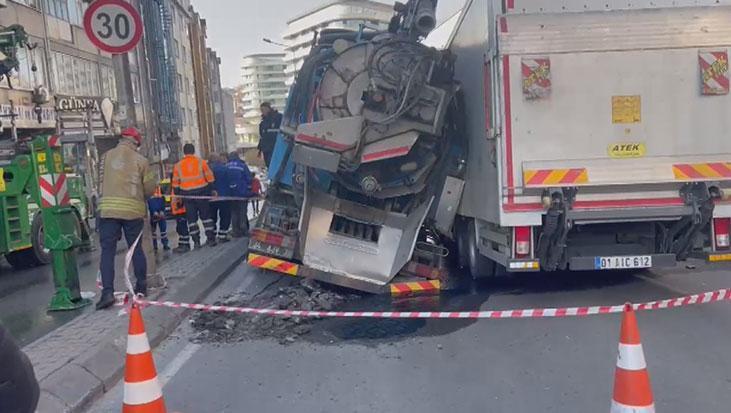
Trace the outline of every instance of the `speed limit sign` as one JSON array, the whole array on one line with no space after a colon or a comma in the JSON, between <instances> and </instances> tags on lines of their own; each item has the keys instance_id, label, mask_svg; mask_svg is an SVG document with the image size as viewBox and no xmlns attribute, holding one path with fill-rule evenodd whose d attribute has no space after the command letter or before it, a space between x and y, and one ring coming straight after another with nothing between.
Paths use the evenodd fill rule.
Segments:
<instances>
[{"instance_id":1,"label":"speed limit sign","mask_svg":"<svg viewBox=\"0 0 731 413\"><path fill-rule=\"evenodd\" d=\"M143 24L139 13L132 5L123 0L96 0L89 7L84 15L84 27L87 35L92 43L100 49L107 52L117 54L125 53L131 50L138 44L143 32Z\"/></svg>"}]
</instances>

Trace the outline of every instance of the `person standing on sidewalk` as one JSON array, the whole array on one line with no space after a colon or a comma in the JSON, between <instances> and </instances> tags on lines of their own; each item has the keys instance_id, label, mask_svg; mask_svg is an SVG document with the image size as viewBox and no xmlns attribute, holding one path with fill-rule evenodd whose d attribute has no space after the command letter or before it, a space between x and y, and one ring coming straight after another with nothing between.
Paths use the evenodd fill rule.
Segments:
<instances>
[{"instance_id":1,"label":"person standing on sidewalk","mask_svg":"<svg viewBox=\"0 0 731 413\"><path fill-rule=\"evenodd\" d=\"M251 173L245 162L240 159L238 152L234 151L229 154L227 168L229 170L230 188L230 195L233 197L246 198L251 197ZM239 238L248 235L249 227L247 208L248 202L245 200L235 200L231 202L231 209L233 232L233 238Z\"/></svg>"},{"instance_id":2,"label":"person standing on sidewalk","mask_svg":"<svg viewBox=\"0 0 731 413\"><path fill-rule=\"evenodd\" d=\"M213 187L215 178L207 162L195 155L195 147L188 143L183 146L184 158L174 166L172 186L176 192L183 197L189 233L197 249L201 246L198 218L202 221L207 239L207 245L213 246L217 244L215 236L214 223L210 213L209 199L216 194Z\"/></svg>"},{"instance_id":3,"label":"person standing on sidewalk","mask_svg":"<svg viewBox=\"0 0 731 413\"><path fill-rule=\"evenodd\" d=\"M178 236L178 246L172 251L176 253L185 253L191 251L191 245L189 231L187 221L185 217L186 212L183 199L175 197L175 190L171 188L171 212L176 220L176 232Z\"/></svg>"},{"instance_id":4,"label":"person standing on sidewalk","mask_svg":"<svg viewBox=\"0 0 731 413\"><path fill-rule=\"evenodd\" d=\"M165 200L162 194L161 188L158 186L153 196L148 199L148 209L149 211L153 248L156 254L158 250L158 238L161 242L164 251L170 251L169 241L167 233L167 223L165 213ZM160 232L158 236L158 227Z\"/></svg>"},{"instance_id":5,"label":"person standing on sidewalk","mask_svg":"<svg viewBox=\"0 0 731 413\"><path fill-rule=\"evenodd\" d=\"M259 213L259 205L260 199L263 195L261 182L256 175L256 173L252 172L251 179L251 195L256 198L252 200L252 210L253 214L258 215Z\"/></svg>"},{"instance_id":6,"label":"person standing on sidewalk","mask_svg":"<svg viewBox=\"0 0 731 413\"><path fill-rule=\"evenodd\" d=\"M282 114L272 107L272 105L268 102L264 102L260 105L261 117L261 121L259 127L260 140L257 148L259 152L259 157L263 157L267 167L269 169L276 142L283 118Z\"/></svg>"},{"instance_id":7,"label":"person standing on sidewalk","mask_svg":"<svg viewBox=\"0 0 731 413\"><path fill-rule=\"evenodd\" d=\"M217 228L217 240L220 242L229 242L229 233L231 222L230 200L221 200L213 199L210 204L211 216L214 222L214 229ZM214 186L218 197L228 197L230 194L228 171L226 164L226 158L216 154L209 156L209 161L215 180Z\"/></svg>"},{"instance_id":8,"label":"person standing on sidewalk","mask_svg":"<svg viewBox=\"0 0 731 413\"><path fill-rule=\"evenodd\" d=\"M156 173L150 169L147 159L137 152L143 139L137 128L128 128L122 131L118 145L103 155L100 165L101 191L99 204L101 257L100 268L103 286L102 295L96 306L98 310L108 308L115 303L114 295L115 261L117 243L123 232L129 248L133 245L143 231L146 212L146 201L154 192L158 184ZM135 293L146 295L147 291L147 264L140 240L133 253L133 265L136 278Z\"/></svg>"}]
</instances>

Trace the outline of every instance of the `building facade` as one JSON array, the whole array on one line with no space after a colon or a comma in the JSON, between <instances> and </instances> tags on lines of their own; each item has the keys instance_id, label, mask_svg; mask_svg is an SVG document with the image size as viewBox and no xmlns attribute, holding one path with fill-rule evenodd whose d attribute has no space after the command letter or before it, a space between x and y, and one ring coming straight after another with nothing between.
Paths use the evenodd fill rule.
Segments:
<instances>
[{"instance_id":1,"label":"building facade","mask_svg":"<svg viewBox=\"0 0 731 413\"><path fill-rule=\"evenodd\" d=\"M175 6L173 16L173 30L174 36L172 40L175 55L177 72L175 81L178 87L179 96L181 124L180 129L182 140L186 143L192 143L198 148L201 144L201 136L199 128L198 107L194 94L195 86L193 63L193 52L190 42L190 27L193 11L189 0L172 0Z\"/></svg>"},{"instance_id":2,"label":"building facade","mask_svg":"<svg viewBox=\"0 0 731 413\"><path fill-rule=\"evenodd\" d=\"M393 15L393 6L372 0L335 0L326 2L317 7L290 19L287 23L287 28L282 37L286 46L286 67L285 72L287 80L287 85L291 85L294 81L296 73L309 53L316 33L323 29L341 29L358 30L362 26L379 30L386 29Z\"/></svg>"},{"instance_id":3,"label":"building facade","mask_svg":"<svg viewBox=\"0 0 731 413\"><path fill-rule=\"evenodd\" d=\"M242 85L237 94L237 135L239 139L239 146L254 146L258 143L259 135L258 126L261 120L260 105L265 102L269 102L273 107L281 111L284 109L288 92L287 80L285 58L285 54L278 54L256 54L244 56L242 60Z\"/></svg>"},{"instance_id":4,"label":"building facade","mask_svg":"<svg viewBox=\"0 0 731 413\"><path fill-rule=\"evenodd\" d=\"M214 133L213 150L218 153L226 152L227 148L226 130L223 103L223 90L221 84L221 78L220 69L221 59L214 50L207 48L207 60L208 76L210 80L210 86L209 97L212 103L214 127Z\"/></svg>"},{"instance_id":5,"label":"building facade","mask_svg":"<svg viewBox=\"0 0 731 413\"><path fill-rule=\"evenodd\" d=\"M209 63L209 54L206 45L207 31L206 24L206 20L201 18L199 14L191 9L190 32L189 40L192 53L194 84L194 95L198 109L198 123L200 134L200 144L197 148L200 155L207 156L211 153L215 152L215 129L213 101L211 94L212 87L211 83Z\"/></svg>"},{"instance_id":6,"label":"building facade","mask_svg":"<svg viewBox=\"0 0 731 413\"><path fill-rule=\"evenodd\" d=\"M15 24L22 25L29 36L29 42L36 46L32 51L24 47L18 48L19 70L10 75L11 89L6 78L0 84L0 113L7 115L15 112L15 129L19 137L46 130L55 131L58 125L57 118L62 109L56 110L56 97L76 98L105 97L117 102L117 87L112 56L99 51L87 38L82 27L82 16L88 5L80 0L41 1L37 0L6 1L5 7L0 8L0 30ZM32 98L34 88L45 87L51 100L41 106L41 123L37 119ZM0 138L10 138L11 128L5 127ZM1 118L4 126L11 126L10 116Z\"/></svg>"},{"instance_id":7,"label":"building facade","mask_svg":"<svg viewBox=\"0 0 731 413\"><path fill-rule=\"evenodd\" d=\"M229 152L236 150L238 148L237 143L236 134L235 119L234 90L228 88L222 90L222 106L223 128L223 133L225 145L222 151Z\"/></svg>"}]
</instances>

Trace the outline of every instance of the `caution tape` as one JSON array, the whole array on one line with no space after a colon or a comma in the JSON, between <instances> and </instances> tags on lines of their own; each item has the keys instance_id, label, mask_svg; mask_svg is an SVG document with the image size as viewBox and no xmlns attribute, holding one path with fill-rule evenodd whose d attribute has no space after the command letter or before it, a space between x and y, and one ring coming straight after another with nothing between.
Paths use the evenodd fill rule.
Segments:
<instances>
[{"instance_id":1,"label":"caution tape","mask_svg":"<svg viewBox=\"0 0 731 413\"><path fill-rule=\"evenodd\" d=\"M264 200L264 197L244 197L222 196L210 196L178 195L168 195L163 196L174 198L187 199L200 200L221 201L253 201Z\"/></svg>"},{"instance_id":2,"label":"caution tape","mask_svg":"<svg viewBox=\"0 0 731 413\"><path fill-rule=\"evenodd\" d=\"M238 307L202 304L179 303L168 301L153 301L135 297L134 301L143 306L166 307L176 309L186 309L207 312L250 314L285 317L326 318L362 318L385 319L483 319L548 318L582 317L596 315L622 313L625 309L627 304L608 306L599 306L529 309L499 310L455 312L379 312L358 311L352 312L328 311L286 310ZM721 289L719 290L669 299L638 304L631 304L635 311L649 311L675 308L726 301L731 301L731 289Z\"/></svg>"}]
</instances>

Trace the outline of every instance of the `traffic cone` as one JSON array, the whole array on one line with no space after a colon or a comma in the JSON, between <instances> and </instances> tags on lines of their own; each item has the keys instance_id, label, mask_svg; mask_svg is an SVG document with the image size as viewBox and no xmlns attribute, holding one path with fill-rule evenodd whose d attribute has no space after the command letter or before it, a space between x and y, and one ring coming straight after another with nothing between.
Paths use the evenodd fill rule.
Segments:
<instances>
[{"instance_id":1,"label":"traffic cone","mask_svg":"<svg viewBox=\"0 0 731 413\"><path fill-rule=\"evenodd\" d=\"M655 413L653 396L640 336L635 314L631 305L627 303L623 314L615 375L614 389L611 409L611 413Z\"/></svg>"},{"instance_id":2,"label":"traffic cone","mask_svg":"<svg viewBox=\"0 0 731 413\"><path fill-rule=\"evenodd\" d=\"M139 307L133 304L130 310L130 314L124 382L123 413L165 413L166 409L153 358Z\"/></svg>"}]
</instances>

